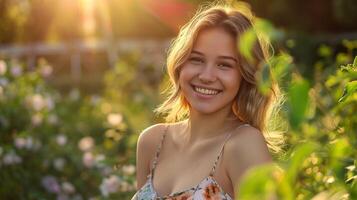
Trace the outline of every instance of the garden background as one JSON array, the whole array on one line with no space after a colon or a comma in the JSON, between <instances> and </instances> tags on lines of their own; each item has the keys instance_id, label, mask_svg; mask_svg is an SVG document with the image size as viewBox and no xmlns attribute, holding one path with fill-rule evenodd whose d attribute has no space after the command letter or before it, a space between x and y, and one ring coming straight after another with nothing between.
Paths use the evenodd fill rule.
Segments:
<instances>
[{"instance_id":1,"label":"garden background","mask_svg":"<svg viewBox=\"0 0 357 200\"><path fill-rule=\"evenodd\" d=\"M185 21L193 15L199 4L211 1L195 0L5 0L0 0L0 199L77 199L130 199L135 192L135 164L136 142L141 131L151 124L163 121L162 116L155 116L152 111L164 98L160 93L165 87L165 58L168 45ZM280 152L271 152L277 164L261 167L250 172L240 188L240 199L357 199L357 114L357 58L357 1L353 0L264 0L228 1L238 5L247 3L259 18L256 29L271 38L275 51L269 63L274 73L269 77L265 66L257 76L262 93L273 78L279 82L286 100L282 102L281 110L271 124L272 130L284 132L285 142ZM239 47L244 55L249 57L250 47L255 38L249 32L242 37L244 42Z\"/></svg>"}]
</instances>

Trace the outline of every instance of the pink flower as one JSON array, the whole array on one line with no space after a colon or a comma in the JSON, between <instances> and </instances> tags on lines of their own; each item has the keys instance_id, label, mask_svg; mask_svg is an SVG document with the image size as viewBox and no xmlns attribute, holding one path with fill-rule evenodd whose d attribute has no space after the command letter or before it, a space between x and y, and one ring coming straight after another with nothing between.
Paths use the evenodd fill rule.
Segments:
<instances>
[{"instance_id":1,"label":"pink flower","mask_svg":"<svg viewBox=\"0 0 357 200\"><path fill-rule=\"evenodd\" d=\"M42 67L41 65L40 73L44 78L45 76L45 78L50 76L52 74L53 70L52 66L48 65L43 65Z\"/></svg>"},{"instance_id":2,"label":"pink flower","mask_svg":"<svg viewBox=\"0 0 357 200\"><path fill-rule=\"evenodd\" d=\"M60 134L56 136L56 142L59 146L63 146L67 143L67 139L66 135L62 134Z\"/></svg>"},{"instance_id":3,"label":"pink flower","mask_svg":"<svg viewBox=\"0 0 357 200\"><path fill-rule=\"evenodd\" d=\"M120 184L121 181L118 176L114 175L109 176L111 177L105 178L104 178L100 186L100 189L103 196L108 197L110 193L114 193L118 191Z\"/></svg>"},{"instance_id":4,"label":"pink flower","mask_svg":"<svg viewBox=\"0 0 357 200\"><path fill-rule=\"evenodd\" d=\"M7 70L7 66L5 61L1 60L0 61L0 75L4 75L5 74Z\"/></svg>"},{"instance_id":5,"label":"pink flower","mask_svg":"<svg viewBox=\"0 0 357 200\"><path fill-rule=\"evenodd\" d=\"M14 144L16 148L21 149L25 147L26 146L26 142L27 142L25 138L19 137L20 138L15 138Z\"/></svg>"},{"instance_id":6,"label":"pink flower","mask_svg":"<svg viewBox=\"0 0 357 200\"><path fill-rule=\"evenodd\" d=\"M43 177L41 181L42 185L48 192L53 193L57 193L57 195L60 191L60 187L55 177L54 177L50 175Z\"/></svg>"},{"instance_id":7,"label":"pink flower","mask_svg":"<svg viewBox=\"0 0 357 200\"><path fill-rule=\"evenodd\" d=\"M84 166L89 168L94 166L95 162L95 159L92 153L91 152L88 152L84 153L82 160L84 165Z\"/></svg>"},{"instance_id":8,"label":"pink flower","mask_svg":"<svg viewBox=\"0 0 357 200\"><path fill-rule=\"evenodd\" d=\"M15 77L17 77L21 75L22 75L23 71L22 67L18 64L14 64L16 65L11 66L10 70L12 75Z\"/></svg>"}]
</instances>

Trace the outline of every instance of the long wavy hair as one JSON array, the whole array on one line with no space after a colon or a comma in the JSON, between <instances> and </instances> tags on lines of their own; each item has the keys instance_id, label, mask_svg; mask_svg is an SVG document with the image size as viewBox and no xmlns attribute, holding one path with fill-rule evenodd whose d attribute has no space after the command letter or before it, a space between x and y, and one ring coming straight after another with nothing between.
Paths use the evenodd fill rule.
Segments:
<instances>
[{"instance_id":1,"label":"long wavy hair","mask_svg":"<svg viewBox=\"0 0 357 200\"><path fill-rule=\"evenodd\" d=\"M185 119L189 117L189 105L182 93L181 89L178 82L181 68L188 58L192 50L195 41L201 30L209 28L218 27L223 29L237 38L238 44L240 36L250 30L254 30L254 17L249 8L245 6L234 7L229 5L218 4L201 7L191 20L185 25L181 29L176 39L172 42L168 51L167 64L166 66L169 77L169 85L163 93L167 95L167 99L155 110L156 113L165 115L166 122L176 122ZM270 148L274 150L278 149L277 141L282 141L276 136L269 137L267 126L269 119L278 109L280 92L277 84L273 79L270 85L269 92L263 94L259 89L257 75L261 72L263 64L267 64L270 57L269 49L271 46L269 42L258 35L255 29L256 41L252 47L251 54L252 60L250 60L239 53L239 70L242 77L239 90L233 103L232 110L236 117L242 121L248 123L261 131L264 135ZM270 66L269 73L271 73Z\"/></svg>"}]
</instances>

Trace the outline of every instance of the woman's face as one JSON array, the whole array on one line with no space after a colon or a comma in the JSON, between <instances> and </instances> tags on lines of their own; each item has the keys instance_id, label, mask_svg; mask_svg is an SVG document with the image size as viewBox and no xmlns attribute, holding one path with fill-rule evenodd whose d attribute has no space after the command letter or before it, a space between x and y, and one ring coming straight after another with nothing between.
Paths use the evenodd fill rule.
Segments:
<instances>
[{"instance_id":1,"label":"woman's face","mask_svg":"<svg viewBox=\"0 0 357 200\"><path fill-rule=\"evenodd\" d=\"M180 72L179 83L182 93L190 106L191 109L203 114L210 114L225 109L230 109L239 89L241 77L238 68L238 61L236 45L236 41L234 37L221 28L208 28L200 31L193 46L192 51L187 60L183 65Z\"/></svg>"}]
</instances>

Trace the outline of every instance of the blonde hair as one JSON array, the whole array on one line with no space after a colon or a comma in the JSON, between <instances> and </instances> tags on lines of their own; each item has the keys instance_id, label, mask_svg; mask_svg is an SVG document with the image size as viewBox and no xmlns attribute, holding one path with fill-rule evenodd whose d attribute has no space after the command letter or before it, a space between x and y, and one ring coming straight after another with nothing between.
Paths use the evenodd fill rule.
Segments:
<instances>
[{"instance_id":1,"label":"blonde hair","mask_svg":"<svg viewBox=\"0 0 357 200\"><path fill-rule=\"evenodd\" d=\"M237 38L237 41L245 32L254 28L254 17L248 8L243 6L233 7L229 5L218 4L212 5L202 7L188 23L182 27L176 39L172 42L168 52L167 65L167 71L170 79L168 87L164 92L168 97L155 111L160 114L166 115L166 122L174 122L182 120L189 117L189 105L182 94L181 89L178 83L181 67L186 61L193 48L194 42L200 31L207 28L216 27L222 28ZM273 79L268 94L262 94L259 90L258 86L257 75L262 69L262 65L268 63L269 55L268 49L270 45L268 41L264 40L257 35L257 39L252 48L251 54L253 62L248 61L244 56L238 55L240 63L239 70L242 76L242 79L238 93L232 107L233 114L242 121L250 124L264 133L268 132L267 129L267 121L272 112L276 111L273 103L277 100L280 93L277 85ZM268 144L272 147L274 142L270 142L266 137Z\"/></svg>"}]
</instances>

